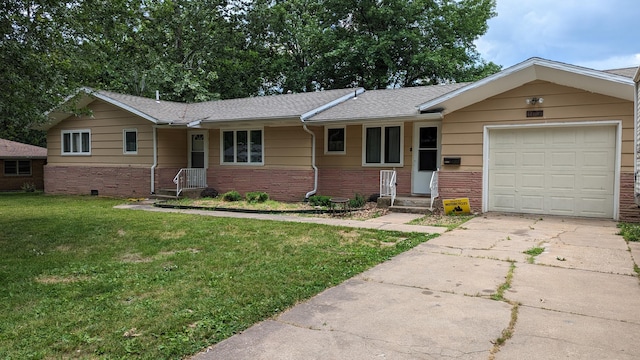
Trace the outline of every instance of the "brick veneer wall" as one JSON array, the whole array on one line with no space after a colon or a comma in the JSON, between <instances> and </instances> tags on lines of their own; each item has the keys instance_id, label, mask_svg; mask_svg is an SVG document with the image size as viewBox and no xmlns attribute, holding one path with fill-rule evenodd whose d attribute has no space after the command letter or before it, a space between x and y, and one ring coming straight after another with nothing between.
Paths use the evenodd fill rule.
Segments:
<instances>
[{"instance_id":1,"label":"brick veneer wall","mask_svg":"<svg viewBox=\"0 0 640 360\"><path fill-rule=\"evenodd\" d=\"M28 176L4 176L4 160L0 160L0 191L13 190L20 190L25 183L30 183L34 184L37 190L43 190L44 186L44 182L43 167L46 161L43 159L37 159L31 160L31 170L32 174Z\"/></svg>"},{"instance_id":2,"label":"brick veneer wall","mask_svg":"<svg viewBox=\"0 0 640 360\"><path fill-rule=\"evenodd\" d=\"M339 196L352 198L356 192L368 198L371 194L379 194L380 190L380 169L369 169L365 168L361 169L324 168L319 170L318 180L319 178L318 194L333 196ZM397 173L397 193L406 195L411 193L411 170L404 169L396 169Z\"/></svg>"},{"instance_id":3,"label":"brick veneer wall","mask_svg":"<svg viewBox=\"0 0 640 360\"><path fill-rule=\"evenodd\" d=\"M313 170L269 169L252 169L216 167L217 168L209 168L207 174L209 187L215 188L218 192L223 193L234 189L243 195L247 192L256 191L260 191L268 193L271 199L282 201L302 201L306 193L313 189L314 174Z\"/></svg>"},{"instance_id":4,"label":"brick veneer wall","mask_svg":"<svg viewBox=\"0 0 640 360\"><path fill-rule=\"evenodd\" d=\"M640 208L635 204L634 197L634 173L621 173L620 176L620 220L630 222L640 222Z\"/></svg>"},{"instance_id":5,"label":"brick veneer wall","mask_svg":"<svg viewBox=\"0 0 640 360\"><path fill-rule=\"evenodd\" d=\"M180 170L181 168L178 167L174 168L155 168L155 189L175 189L177 185L172 182L174 178Z\"/></svg>"},{"instance_id":6,"label":"brick veneer wall","mask_svg":"<svg viewBox=\"0 0 640 360\"><path fill-rule=\"evenodd\" d=\"M52 166L48 165L44 167L44 174L45 192L52 194L90 194L92 190L98 190L99 195L123 197L145 197L149 195L150 191L150 168L124 167L99 167L77 166Z\"/></svg>"},{"instance_id":7,"label":"brick veneer wall","mask_svg":"<svg viewBox=\"0 0 640 360\"><path fill-rule=\"evenodd\" d=\"M438 206L442 208L442 199L463 198L469 198L470 205L472 212L482 212L482 172L454 172L440 171L439 176L439 193L440 197L437 202Z\"/></svg>"}]
</instances>

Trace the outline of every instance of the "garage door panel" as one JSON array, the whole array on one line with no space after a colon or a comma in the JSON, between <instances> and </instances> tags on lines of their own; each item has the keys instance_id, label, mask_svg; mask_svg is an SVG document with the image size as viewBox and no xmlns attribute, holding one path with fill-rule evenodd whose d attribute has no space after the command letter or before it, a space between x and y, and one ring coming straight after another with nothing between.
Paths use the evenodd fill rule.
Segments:
<instances>
[{"instance_id":1,"label":"garage door panel","mask_svg":"<svg viewBox=\"0 0 640 360\"><path fill-rule=\"evenodd\" d=\"M549 185L546 190L551 191L570 191L572 192L576 190L576 178L574 174L549 174Z\"/></svg>"},{"instance_id":2,"label":"garage door panel","mask_svg":"<svg viewBox=\"0 0 640 360\"><path fill-rule=\"evenodd\" d=\"M543 169L545 165L545 153L542 151L528 152L530 151L524 151L521 153L521 157L519 165L523 168L536 168Z\"/></svg>"},{"instance_id":3,"label":"garage door panel","mask_svg":"<svg viewBox=\"0 0 640 360\"><path fill-rule=\"evenodd\" d=\"M540 195L522 195L520 198L521 207L522 211L538 213L544 210L544 197Z\"/></svg>"},{"instance_id":4,"label":"garage door panel","mask_svg":"<svg viewBox=\"0 0 640 360\"><path fill-rule=\"evenodd\" d=\"M558 167L563 169L570 168L574 168L576 165L576 160L577 156L575 151L562 151L558 152L554 152L550 154L551 161L550 164L553 167Z\"/></svg>"},{"instance_id":5,"label":"garage door panel","mask_svg":"<svg viewBox=\"0 0 640 360\"><path fill-rule=\"evenodd\" d=\"M557 127L499 130L491 130L489 138L489 189L488 210L546 214L612 218L614 209L616 145L615 138L616 130L615 126L583 126L579 127ZM494 138L500 138L500 148L494 148ZM508 142L510 135L515 141Z\"/></svg>"}]
</instances>

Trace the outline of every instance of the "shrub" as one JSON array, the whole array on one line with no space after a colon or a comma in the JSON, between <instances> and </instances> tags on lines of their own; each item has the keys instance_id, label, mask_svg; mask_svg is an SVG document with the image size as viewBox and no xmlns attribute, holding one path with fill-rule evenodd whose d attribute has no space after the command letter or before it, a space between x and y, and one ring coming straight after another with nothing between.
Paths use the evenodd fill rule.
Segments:
<instances>
[{"instance_id":1,"label":"shrub","mask_svg":"<svg viewBox=\"0 0 640 360\"><path fill-rule=\"evenodd\" d=\"M310 197L309 198L309 204L313 206L318 206L329 207L330 205L330 201L331 197L330 196L318 195L314 195Z\"/></svg>"},{"instance_id":2,"label":"shrub","mask_svg":"<svg viewBox=\"0 0 640 360\"><path fill-rule=\"evenodd\" d=\"M232 190L227 192L222 195L222 199L225 201L233 202L234 201L238 201L242 200L242 197L238 191Z\"/></svg>"},{"instance_id":3,"label":"shrub","mask_svg":"<svg viewBox=\"0 0 640 360\"><path fill-rule=\"evenodd\" d=\"M205 198L214 198L218 196L219 194L219 192L213 188L206 188L201 192L200 197Z\"/></svg>"},{"instance_id":4,"label":"shrub","mask_svg":"<svg viewBox=\"0 0 640 360\"><path fill-rule=\"evenodd\" d=\"M22 191L27 192L35 192L36 188L36 184L30 182L26 182L22 184L21 189Z\"/></svg>"},{"instance_id":5,"label":"shrub","mask_svg":"<svg viewBox=\"0 0 640 360\"><path fill-rule=\"evenodd\" d=\"M267 193L263 192L247 192L245 196L246 201L250 203L261 203L266 201L269 199L269 195Z\"/></svg>"},{"instance_id":6,"label":"shrub","mask_svg":"<svg viewBox=\"0 0 640 360\"><path fill-rule=\"evenodd\" d=\"M354 197L354 198L349 200L349 207L352 208L360 208L364 206L366 202L366 199L361 195L357 193L356 193Z\"/></svg>"}]
</instances>

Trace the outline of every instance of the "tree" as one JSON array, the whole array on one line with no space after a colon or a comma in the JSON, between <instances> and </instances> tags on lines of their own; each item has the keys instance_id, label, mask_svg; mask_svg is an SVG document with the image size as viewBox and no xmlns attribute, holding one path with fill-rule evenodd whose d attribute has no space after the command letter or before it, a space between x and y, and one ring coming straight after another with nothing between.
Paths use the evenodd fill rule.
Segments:
<instances>
[{"instance_id":1,"label":"tree","mask_svg":"<svg viewBox=\"0 0 640 360\"><path fill-rule=\"evenodd\" d=\"M254 7L254 18L264 19L263 26L254 28L252 32L254 41L262 41L261 48L266 49L270 59L279 59L269 69L269 79L284 90L302 91L360 86L370 89L424 85L456 81L471 81L500 69L496 64L482 62L473 42L487 30L487 20L494 16L495 0L462 0L458 1L438 0L299 0L270 2L265 0Z\"/></svg>"}]
</instances>

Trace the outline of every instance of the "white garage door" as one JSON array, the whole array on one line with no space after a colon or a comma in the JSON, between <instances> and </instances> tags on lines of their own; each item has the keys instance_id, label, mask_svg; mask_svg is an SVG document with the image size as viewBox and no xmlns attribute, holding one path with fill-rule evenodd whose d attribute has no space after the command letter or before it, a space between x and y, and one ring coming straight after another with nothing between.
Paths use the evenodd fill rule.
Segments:
<instances>
[{"instance_id":1,"label":"white garage door","mask_svg":"<svg viewBox=\"0 0 640 360\"><path fill-rule=\"evenodd\" d=\"M493 211L612 218L614 213L616 126L582 126L580 127L558 127L506 129L492 129L489 133L489 143L488 210Z\"/></svg>"}]
</instances>

